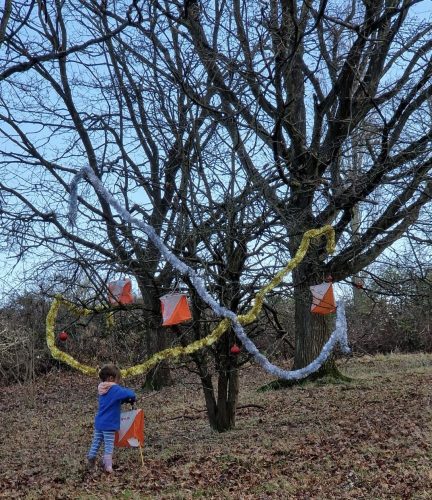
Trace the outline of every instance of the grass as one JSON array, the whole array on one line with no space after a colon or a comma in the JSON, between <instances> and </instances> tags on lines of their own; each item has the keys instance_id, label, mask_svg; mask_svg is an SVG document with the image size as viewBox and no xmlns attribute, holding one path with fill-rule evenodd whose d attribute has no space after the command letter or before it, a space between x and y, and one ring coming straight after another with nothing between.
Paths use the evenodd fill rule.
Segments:
<instances>
[{"instance_id":1,"label":"grass","mask_svg":"<svg viewBox=\"0 0 432 500\"><path fill-rule=\"evenodd\" d=\"M111 478L98 470L88 474L84 465L86 452L91 438L96 399L95 382L74 372L54 373L39 379L33 385L3 388L0 394L3 438L0 442L0 497L27 499L154 499L274 499L432 499L432 453L430 397L432 377L432 354L409 355L393 354L386 356L364 357L340 362L341 371L355 380L348 383L323 385L317 382L279 391L261 393L256 390L271 379L257 367L249 367L242 371L240 405L246 406L238 411L236 430L220 434L212 431L207 423L199 382L179 370L177 384L158 392L140 394L140 407L144 408L146 417L145 467L141 466L137 449L116 450L116 472ZM128 384L138 386L139 379Z\"/></svg>"}]
</instances>

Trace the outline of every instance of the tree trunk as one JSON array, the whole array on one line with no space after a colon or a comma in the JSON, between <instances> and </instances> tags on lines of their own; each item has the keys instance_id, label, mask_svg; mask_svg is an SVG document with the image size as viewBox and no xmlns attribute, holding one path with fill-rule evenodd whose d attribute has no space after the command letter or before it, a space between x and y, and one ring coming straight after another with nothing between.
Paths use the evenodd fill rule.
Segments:
<instances>
[{"instance_id":1,"label":"tree trunk","mask_svg":"<svg viewBox=\"0 0 432 500\"><path fill-rule=\"evenodd\" d=\"M318 356L321 351L323 346L330 336L330 328L332 323L332 319L330 315L315 314L311 313L312 295L309 286L321 282L323 278L323 273L317 271L317 266L314 265L314 272L311 271L311 259L309 259L309 266L307 262L303 263L293 271L293 275L295 286L294 291L295 313L295 346L293 370L299 369L308 365ZM339 371L335 362L334 356L330 355L329 359L323 364L319 370L302 380L298 381L279 379L263 386L259 389L263 391L291 387L307 380L315 380L326 376L330 376L336 378L345 378Z\"/></svg>"},{"instance_id":2,"label":"tree trunk","mask_svg":"<svg viewBox=\"0 0 432 500\"><path fill-rule=\"evenodd\" d=\"M203 355L197 353L192 356L195 363L198 369L204 394L207 412L208 420L211 427L219 432L223 432L234 428L238 400L239 384L239 376L236 356L229 353L231 342L233 335L231 331L223 336L218 346L217 363L218 389L216 398L212 377L208 369L207 363Z\"/></svg>"},{"instance_id":3,"label":"tree trunk","mask_svg":"<svg viewBox=\"0 0 432 500\"><path fill-rule=\"evenodd\" d=\"M209 423L212 428L219 432L223 432L234 428L238 398L239 384L238 369L232 365L230 369L218 370L218 392L216 400L214 387L211 375L207 369L207 365L202 356L193 356L195 362L198 368L205 399L207 414Z\"/></svg>"},{"instance_id":4,"label":"tree trunk","mask_svg":"<svg viewBox=\"0 0 432 500\"><path fill-rule=\"evenodd\" d=\"M311 312L312 295L309 286L323 282L324 276L324 268L320 254L320 244L311 243L308 253L300 265L293 270L295 313L295 348L293 369L300 369L311 363L320 353L323 346L330 336L333 323L332 315L315 314ZM284 388L299 384L306 380L314 380L324 377L330 377L343 380L350 380L338 371L333 353L319 370L302 380L294 381L279 379L260 388L261 391ZM298 240L292 250L293 255L298 247ZM299 229L298 234L305 233Z\"/></svg>"},{"instance_id":5,"label":"tree trunk","mask_svg":"<svg viewBox=\"0 0 432 500\"><path fill-rule=\"evenodd\" d=\"M302 283L294 289L295 311L295 330L296 334L294 364L294 370L306 366L318 356L325 342L328 340L330 323L328 315L316 314L311 313L311 309L312 295L309 288L309 283Z\"/></svg>"},{"instance_id":6,"label":"tree trunk","mask_svg":"<svg viewBox=\"0 0 432 500\"><path fill-rule=\"evenodd\" d=\"M214 389L211 375L207 369L207 365L205 370L200 369L204 365L198 365L200 371L200 376L205 399L206 406L208 419L210 424L212 428L216 429L217 413L217 403L215 397Z\"/></svg>"},{"instance_id":7,"label":"tree trunk","mask_svg":"<svg viewBox=\"0 0 432 500\"><path fill-rule=\"evenodd\" d=\"M239 382L238 372L236 360L232 354L222 354L220 361L220 367L218 371L218 386L217 409L217 413L215 422L210 422L213 428L220 432L223 432L234 428L238 400ZM229 344L227 350L229 353Z\"/></svg>"},{"instance_id":8,"label":"tree trunk","mask_svg":"<svg viewBox=\"0 0 432 500\"><path fill-rule=\"evenodd\" d=\"M148 316L146 324L146 342L147 352L149 356L166 348L169 346L169 337L170 333L169 329L161 326L160 302L156 293L151 296L149 294L145 299L145 303L151 305L151 310ZM144 385L145 389L158 390L173 384L170 368L168 362L164 360L158 364L147 373Z\"/></svg>"},{"instance_id":9,"label":"tree trunk","mask_svg":"<svg viewBox=\"0 0 432 500\"><path fill-rule=\"evenodd\" d=\"M311 313L311 309L312 295L309 288L309 283L302 283L294 289L295 310L295 331L296 339L295 344L294 369L303 368L313 361L320 353L323 346L330 336L331 318L329 315L316 314ZM319 371L310 377L314 379L330 374L334 374L336 369L334 357L331 355L329 359L323 365Z\"/></svg>"},{"instance_id":10,"label":"tree trunk","mask_svg":"<svg viewBox=\"0 0 432 500\"><path fill-rule=\"evenodd\" d=\"M216 370L218 379L217 384L217 398L204 355L195 355L193 358L198 367L205 398L208 418L211 427L219 432L223 432L234 428L238 400L239 384L239 377L237 355L231 353L230 350L236 339L234 331L230 328L217 343L214 350ZM227 268L221 268L218 277L220 281L220 288L223 292L220 298L222 303L226 304L229 309L236 312L239 304L240 290L240 277L246 257L246 246L241 239L235 238L228 233L225 242L225 249L227 256ZM196 340L209 333L202 331L202 323L199 321L204 305L196 293L192 291L192 305ZM235 226L234 220L229 226L231 231ZM230 217L234 217L235 211L229 213Z\"/></svg>"},{"instance_id":11,"label":"tree trunk","mask_svg":"<svg viewBox=\"0 0 432 500\"><path fill-rule=\"evenodd\" d=\"M173 385L170 367L167 360L164 360L159 363L146 374L144 385L145 388L153 390L159 390L165 387ZM152 352L158 352L168 347L168 343L166 340L167 331L162 327L158 327L157 329L149 333L149 337L153 337L154 343L158 347Z\"/></svg>"}]
</instances>

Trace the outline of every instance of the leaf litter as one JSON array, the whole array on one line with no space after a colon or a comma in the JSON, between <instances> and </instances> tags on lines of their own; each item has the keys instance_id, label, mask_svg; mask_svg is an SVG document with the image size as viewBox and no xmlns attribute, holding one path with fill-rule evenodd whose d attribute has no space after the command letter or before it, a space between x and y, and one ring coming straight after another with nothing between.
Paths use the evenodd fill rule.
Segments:
<instances>
[{"instance_id":1,"label":"leaf litter","mask_svg":"<svg viewBox=\"0 0 432 500\"><path fill-rule=\"evenodd\" d=\"M85 457L91 438L96 401L96 381L71 371L55 372L40 378L32 384L2 388L0 395L3 434L0 444L0 497L26 499L100 499L145 498L182 499L194 498L235 499L431 499L432 475L431 401L432 354L365 357L344 362L343 371L354 378L353 382L342 384L309 384L273 392L257 392L258 387L270 380L258 367L250 366L242 370L236 429L221 434L209 429L198 379L183 369L177 368L177 384L155 393L139 391L141 379L128 380L128 385L137 389L140 407L144 408L146 430L143 468L137 449L115 450L115 474L107 476L98 468L88 472Z\"/></svg>"}]
</instances>

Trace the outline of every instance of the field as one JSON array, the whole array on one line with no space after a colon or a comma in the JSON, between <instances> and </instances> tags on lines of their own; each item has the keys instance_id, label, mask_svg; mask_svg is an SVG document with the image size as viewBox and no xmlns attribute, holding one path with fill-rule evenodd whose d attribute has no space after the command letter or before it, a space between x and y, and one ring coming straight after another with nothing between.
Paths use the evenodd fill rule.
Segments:
<instances>
[{"instance_id":1,"label":"field","mask_svg":"<svg viewBox=\"0 0 432 500\"><path fill-rule=\"evenodd\" d=\"M182 381L157 393L139 392L140 405L146 412L146 438L143 468L137 449L116 450L115 473L109 477L100 470L89 472L85 466L85 454L91 438L95 403L95 382L74 372L52 373L29 385L2 388L0 395L2 438L0 442L0 498L32 499L191 499L195 498L240 499L432 499L432 445L431 422L432 355L395 355L364 357L341 362L341 371L355 379L349 383L323 385L315 383L275 392L258 392L257 388L271 379L255 366L243 369L236 430L221 434L212 431L207 422L199 382L190 375L178 374ZM127 384L135 388L139 380L134 379Z\"/></svg>"}]
</instances>

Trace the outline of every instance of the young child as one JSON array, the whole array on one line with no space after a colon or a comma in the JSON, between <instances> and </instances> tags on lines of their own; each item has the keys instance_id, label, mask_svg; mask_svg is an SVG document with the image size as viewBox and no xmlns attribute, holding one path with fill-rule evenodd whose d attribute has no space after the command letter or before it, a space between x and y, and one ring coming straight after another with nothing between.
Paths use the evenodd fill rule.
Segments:
<instances>
[{"instance_id":1,"label":"young child","mask_svg":"<svg viewBox=\"0 0 432 500\"><path fill-rule=\"evenodd\" d=\"M119 369L113 365L104 365L98 374L101 382L98 386L98 410L94 422L94 431L93 440L87 457L90 466L94 466L97 453L103 441L104 445L104 453L103 462L105 471L109 473L113 473L112 464L112 459L114 444L115 433L120 427L120 422L121 404L127 402L132 403L136 401L136 396L133 390L123 387L119 385L121 377Z\"/></svg>"}]
</instances>

